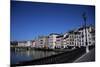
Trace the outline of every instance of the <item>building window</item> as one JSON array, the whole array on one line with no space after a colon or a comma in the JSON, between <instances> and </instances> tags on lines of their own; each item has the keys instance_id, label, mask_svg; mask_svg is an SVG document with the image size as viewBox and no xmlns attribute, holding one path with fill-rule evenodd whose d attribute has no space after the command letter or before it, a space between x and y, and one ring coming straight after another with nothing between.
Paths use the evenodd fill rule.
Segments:
<instances>
[{"instance_id":1,"label":"building window","mask_svg":"<svg viewBox=\"0 0 100 67\"><path fill-rule=\"evenodd\" d=\"M42 41L44 40L39 40Z\"/></svg>"},{"instance_id":2,"label":"building window","mask_svg":"<svg viewBox=\"0 0 100 67\"><path fill-rule=\"evenodd\" d=\"M82 35L82 39L84 36L85 35Z\"/></svg>"},{"instance_id":3,"label":"building window","mask_svg":"<svg viewBox=\"0 0 100 67\"><path fill-rule=\"evenodd\" d=\"M55 41L59 41L61 40L57 40Z\"/></svg>"},{"instance_id":4,"label":"building window","mask_svg":"<svg viewBox=\"0 0 100 67\"><path fill-rule=\"evenodd\" d=\"M72 46L74 44L72 41Z\"/></svg>"},{"instance_id":5,"label":"building window","mask_svg":"<svg viewBox=\"0 0 100 67\"><path fill-rule=\"evenodd\" d=\"M72 37L73 39L73 36Z\"/></svg>"},{"instance_id":6,"label":"building window","mask_svg":"<svg viewBox=\"0 0 100 67\"><path fill-rule=\"evenodd\" d=\"M77 37L78 39L78 36Z\"/></svg>"},{"instance_id":7,"label":"building window","mask_svg":"<svg viewBox=\"0 0 100 67\"><path fill-rule=\"evenodd\" d=\"M43 44L43 42L40 42L40 44Z\"/></svg>"},{"instance_id":8,"label":"building window","mask_svg":"<svg viewBox=\"0 0 100 67\"><path fill-rule=\"evenodd\" d=\"M84 45L84 43L81 44Z\"/></svg>"},{"instance_id":9,"label":"building window","mask_svg":"<svg viewBox=\"0 0 100 67\"><path fill-rule=\"evenodd\" d=\"M88 43L91 44L91 42Z\"/></svg>"},{"instance_id":10,"label":"building window","mask_svg":"<svg viewBox=\"0 0 100 67\"><path fill-rule=\"evenodd\" d=\"M91 38L88 39L91 40Z\"/></svg>"}]
</instances>

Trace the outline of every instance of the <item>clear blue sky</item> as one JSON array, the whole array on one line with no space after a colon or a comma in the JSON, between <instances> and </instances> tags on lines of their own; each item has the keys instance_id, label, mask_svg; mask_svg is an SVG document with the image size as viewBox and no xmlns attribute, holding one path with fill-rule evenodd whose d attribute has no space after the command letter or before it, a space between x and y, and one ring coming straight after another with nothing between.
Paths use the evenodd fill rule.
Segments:
<instances>
[{"instance_id":1,"label":"clear blue sky","mask_svg":"<svg viewBox=\"0 0 100 67\"><path fill-rule=\"evenodd\" d=\"M58 4L41 3L33 2L16 1L12 1L11 4L11 40L31 40L38 36L39 35L49 35L51 33L63 33L78 27L82 26L83 22L84 22L82 17L82 13L85 12L86 12L87 18L87 24L90 25L88 24L93 24L94 26L95 22L95 8L94 6L90 6L74 5Z\"/></svg>"}]
</instances>

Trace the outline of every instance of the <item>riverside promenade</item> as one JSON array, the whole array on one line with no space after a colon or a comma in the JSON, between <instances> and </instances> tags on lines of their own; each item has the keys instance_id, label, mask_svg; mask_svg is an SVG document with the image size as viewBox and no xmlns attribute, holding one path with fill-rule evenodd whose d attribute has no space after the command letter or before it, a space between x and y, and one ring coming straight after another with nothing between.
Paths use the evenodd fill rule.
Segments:
<instances>
[{"instance_id":1,"label":"riverside promenade","mask_svg":"<svg viewBox=\"0 0 100 67\"><path fill-rule=\"evenodd\" d=\"M74 61L75 63L84 62L90 62L95 61L95 48L94 48L90 50L90 52L84 54L80 57Z\"/></svg>"},{"instance_id":2,"label":"riverside promenade","mask_svg":"<svg viewBox=\"0 0 100 67\"><path fill-rule=\"evenodd\" d=\"M71 63L75 61L76 59L80 57L84 54L85 54L85 47L81 47L83 48L77 48L71 51L68 51L54 55L42 58L34 60L22 62L20 62L17 64L13 64L11 65L12 67L17 66L21 66L34 65L38 65L51 64L65 63Z\"/></svg>"}]
</instances>

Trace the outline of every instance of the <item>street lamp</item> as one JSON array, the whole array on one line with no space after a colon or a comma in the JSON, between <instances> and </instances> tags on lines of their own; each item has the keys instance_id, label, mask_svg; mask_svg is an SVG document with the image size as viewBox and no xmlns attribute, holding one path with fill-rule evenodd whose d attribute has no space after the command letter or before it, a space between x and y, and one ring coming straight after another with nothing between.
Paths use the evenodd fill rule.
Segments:
<instances>
[{"instance_id":1,"label":"street lamp","mask_svg":"<svg viewBox=\"0 0 100 67\"><path fill-rule=\"evenodd\" d=\"M85 34L85 38L86 42L85 40L86 48L86 53L90 52L89 51L88 45L87 42L87 35L86 24L87 17L85 11L82 16L83 16L84 24Z\"/></svg>"}]
</instances>

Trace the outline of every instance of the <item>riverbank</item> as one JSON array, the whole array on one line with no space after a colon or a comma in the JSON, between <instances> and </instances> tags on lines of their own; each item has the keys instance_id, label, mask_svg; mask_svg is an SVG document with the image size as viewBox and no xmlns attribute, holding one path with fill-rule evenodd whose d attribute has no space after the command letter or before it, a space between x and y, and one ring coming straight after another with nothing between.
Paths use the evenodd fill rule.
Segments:
<instances>
[{"instance_id":1,"label":"riverbank","mask_svg":"<svg viewBox=\"0 0 100 67\"><path fill-rule=\"evenodd\" d=\"M12 46L11 51L15 51L16 49L19 50L32 50L45 51L51 51L60 52L64 52L74 50L76 48L68 49L69 48L63 49L65 48L61 49L48 49L44 48L46 49L42 48L38 48L26 47L13 47Z\"/></svg>"},{"instance_id":2,"label":"riverbank","mask_svg":"<svg viewBox=\"0 0 100 67\"><path fill-rule=\"evenodd\" d=\"M19 62L16 64L11 64L11 66L23 66L27 65L25 66L30 65L39 65L48 64L52 64L65 63L72 63L73 62L86 53L85 47L80 47L82 48L77 48L70 50L72 49L68 50L65 51L64 49L64 52L61 52L53 55L42 57L44 58L41 58L33 60L21 62ZM95 46L89 46L89 50L95 49ZM43 52L46 52L46 54L49 52L51 52L46 50ZM41 52L41 49L39 49L40 50ZM85 62L87 62L86 60ZM44 50L42 50L42 51L43 51ZM54 52L55 52L55 51L54 50ZM39 53L38 52L38 54L39 54ZM95 54L95 53L94 52L94 54ZM94 57L94 59L95 59L95 58ZM90 59L90 61L91 61L91 60Z\"/></svg>"},{"instance_id":3,"label":"riverbank","mask_svg":"<svg viewBox=\"0 0 100 67\"><path fill-rule=\"evenodd\" d=\"M36 48L32 48L35 50L47 51L50 51L61 52L71 51L75 49L76 48L70 49L46 49Z\"/></svg>"},{"instance_id":4,"label":"riverbank","mask_svg":"<svg viewBox=\"0 0 100 67\"><path fill-rule=\"evenodd\" d=\"M18 47L11 47L11 50L16 50L17 49L22 50L20 49L25 50L33 50L46 51L53 51L60 52L64 52L73 50L77 48L78 48L80 47L74 47L76 48L72 47L66 48L52 49L46 48L41 48L29 47L20 47L16 46ZM89 45L89 49L91 49L96 46L94 45L90 46ZM85 48L86 47L82 47L80 48Z\"/></svg>"},{"instance_id":5,"label":"riverbank","mask_svg":"<svg viewBox=\"0 0 100 67\"><path fill-rule=\"evenodd\" d=\"M70 51L68 51L58 54L46 57L34 60L22 62L20 62L17 64L13 64L10 66L20 66L33 65L39 65L48 64L52 64L65 63L70 63L77 59L78 57L82 56L85 52L85 48L77 48L77 49Z\"/></svg>"}]
</instances>

